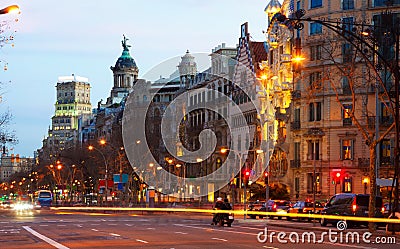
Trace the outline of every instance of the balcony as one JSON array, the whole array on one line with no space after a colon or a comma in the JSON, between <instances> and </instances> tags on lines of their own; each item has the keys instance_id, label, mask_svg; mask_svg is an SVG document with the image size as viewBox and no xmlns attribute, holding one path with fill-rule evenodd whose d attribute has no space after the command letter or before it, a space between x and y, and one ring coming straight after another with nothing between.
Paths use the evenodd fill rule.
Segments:
<instances>
[{"instance_id":1,"label":"balcony","mask_svg":"<svg viewBox=\"0 0 400 249\"><path fill-rule=\"evenodd\" d=\"M350 118L344 118L343 121L343 126L352 126L352 119Z\"/></svg>"},{"instance_id":2,"label":"balcony","mask_svg":"<svg viewBox=\"0 0 400 249\"><path fill-rule=\"evenodd\" d=\"M298 160L290 160L290 168L300 168L301 162L300 164L300 160L296 159Z\"/></svg>"},{"instance_id":3,"label":"balcony","mask_svg":"<svg viewBox=\"0 0 400 249\"><path fill-rule=\"evenodd\" d=\"M290 130L293 131L297 131L301 129L301 125L300 121L293 121L295 122L291 122Z\"/></svg>"},{"instance_id":4,"label":"balcony","mask_svg":"<svg viewBox=\"0 0 400 249\"><path fill-rule=\"evenodd\" d=\"M394 165L394 158L390 157L381 157L380 160L380 166L390 166Z\"/></svg>"},{"instance_id":5,"label":"balcony","mask_svg":"<svg viewBox=\"0 0 400 249\"><path fill-rule=\"evenodd\" d=\"M366 168L370 166L370 158L358 158L358 167L362 168Z\"/></svg>"},{"instance_id":6,"label":"balcony","mask_svg":"<svg viewBox=\"0 0 400 249\"><path fill-rule=\"evenodd\" d=\"M389 126L393 124L394 120L392 116L381 116L379 121L381 126Z\"/></svg>"}]
</instances>

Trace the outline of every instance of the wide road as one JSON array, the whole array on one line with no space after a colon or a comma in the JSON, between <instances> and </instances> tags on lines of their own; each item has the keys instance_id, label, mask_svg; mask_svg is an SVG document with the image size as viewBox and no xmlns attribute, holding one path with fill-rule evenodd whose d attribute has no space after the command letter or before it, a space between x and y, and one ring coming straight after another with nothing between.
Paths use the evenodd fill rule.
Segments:
<instances>
[{"instance_id":1,"label":"wide road","mask_svg":"<svg viewBox=\"0 0 400 249\"><path fill-rule=\"evenodd\" d=\"M323 233L330 229L339 232L335 227L309 229L310 223L280 221L276 220L268 221L268 238L265 243L259 242L257 238L259 233L265 231L265 221L243 220L238 220L230 227L219 227L211 226L211 217L207 215L193 215L186 213L176 214L172 213L158 214L139 213L135 214L121 213L101 213L65 212L50 210L34 211L30 213L17 213L11 210L0 210L0 248L10 249L15 248L113 248L163 248L167 249L178 248L305 248L336 248L344 249L353 248L400 248L400 237L396 238L396 244L374 244L376 235L370 237L371 243L346 243L345 236L342 243L337 235L337 243L333 243L326 234L322 243L301 243L302 233L315 232L318 241ZM301 240L297 243L291 243L289 239L289 233L298 233ZM282 237L287 243L278 241L278 232L285 232L287 237ZM357 232L362 235L367 230L363 229L353 229L352 232ZM293 226L284 226L289 223ZM382 231L377 235L383 235ZM265 239L262 235L259 239Z\"/></svg>"}]
</instances>

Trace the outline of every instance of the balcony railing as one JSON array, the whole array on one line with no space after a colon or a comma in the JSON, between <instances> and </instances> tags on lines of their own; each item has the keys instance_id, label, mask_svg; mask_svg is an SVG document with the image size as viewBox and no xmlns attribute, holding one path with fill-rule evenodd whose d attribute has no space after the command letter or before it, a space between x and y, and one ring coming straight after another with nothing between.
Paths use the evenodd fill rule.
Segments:
<instances>
[{"instance_id":1,"label":"balcony railing","mask_svg":"<svg viewBox=\"0 0 400 249\"><path fill-rule=\"evenodd\" d=\"M300 168L300 164L301 166L300 161L301 160L295 159L297 160L290 160L290 167L293 168Z\"/></svg>"},{"instance_id":2,"label":"balcony railing","mask_svg":"<svg viewBox=\"0 0 400 249\"><path fill-rule=\"evenodd\" d=\"M380 125L383 126L388 126L393 125L391 124L395 121L394 120L392 116L381 116L379 122L380 120Z\"/></svg>"},{"instance_id":3,"label":"balcony railing","mask_svg":"<svg viewBox=\"0 0 400 249\"><path fill-rule=\"evenodd\" d=\"M291 126L290 127L291 131L296 131L301 129L301 125L300 121L293 121L295 122L291 122Z\"/></svg>"},{"instance_id":4,"label":"balcony railing","mask_svg":"<svg viewBox=\"0 0 400 249\"><path fill-rule=\"evenodd\" d=\"M380 160L380 166L389 166L394 165L394 158L390 157L381 157Z\"/></svg>"},{"instance_id":5,"label":"balcony railing","mask_svg":"<svg viewBox=\"0 0 400 249\"><path fill-rule=\"evenodd\" d=\"M343 120L343 126L351 126L352 124L352 119L350 118L346 118L344 119Z\"/></svg>"}]
</instances>

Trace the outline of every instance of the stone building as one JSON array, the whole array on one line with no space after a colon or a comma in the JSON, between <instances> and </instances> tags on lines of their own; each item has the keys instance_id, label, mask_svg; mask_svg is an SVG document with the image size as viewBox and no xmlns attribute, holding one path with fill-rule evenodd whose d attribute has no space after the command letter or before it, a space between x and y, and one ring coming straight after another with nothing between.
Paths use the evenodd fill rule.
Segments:
<instances>
[{"instance_id":1,"label":"stone building","mask_svg":"<svg viewBox=\"0 0 400 249\"><path fill-rule=\"evenodd\" d=\"M73 146L78 140L78 120L80 115L91 114L92 110L90 100L90 84L87 78L78 76L73 74L72 76L65 76L59 77L56 87L56 94L55 113L52 119L52 124L48 131L48 136L43 141L43 145L39 157L43 160L53 160L63 150Z\"/></svg>"},{"instance_id":2,"label":"stone building","mask_svg":"<svg viewBox=\"0 0 400 249\"><path fill-rule=\"evenodd\" d=\"M383 0L356 1L337 1L307 0L301 1L285 0L279 10L269 16L268 39L270 50L269 61L270 73L277 76L276 80L281 83L288 82L293 84L292 95L289 111L290 115L287 125L287 135L286 140L289 144L287 158L290 162L289 173L290 177L286 179L292 199L312 198L315 192L317 199L325 199L336 193L342 192L357 193L369 193L370 184L370 150L368 145L371 141L366 136L384 133L393 122L388 105L390 98L380 87L376 87L379 83L378 75L384 75L384 70L377 71L367 63L374 57L365 57L351 44L351 40L345 38L351 34L344 32L340 35L320 23L313 21L303 21L304 29L300 30L294 29L293 22L279 23L277 19L272 20L272 16L277 12L289 17L297 10L302 9L306 10L304 18L319 20L335 21L345 30L359 36L366 26L358 26L357 23L366 23L377 24L382 17L382 11L387 10ZM384 180L393 177L393 145L394 135L392 131L378 143L377 162L381 193L385 196L387 188ZM382 83L389 89L393 79L393 75L387 74ZM293 59L296 55L302 55L304 60L297 65ZM286 60L292 69L291 73L282 66ZM390 9L396 13L399 9L400 5L395 3Z\"/></svg>"}]
</instances>

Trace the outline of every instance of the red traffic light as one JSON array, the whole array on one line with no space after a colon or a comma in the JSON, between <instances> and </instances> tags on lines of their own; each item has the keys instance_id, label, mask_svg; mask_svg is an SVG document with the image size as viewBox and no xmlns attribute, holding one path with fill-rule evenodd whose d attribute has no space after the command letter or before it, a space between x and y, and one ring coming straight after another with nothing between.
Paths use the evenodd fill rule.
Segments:
<instances>
[{"instance_id":1,"label":"red traffic light","mask_svg":"<svg viewBox=\"0 0 400 249\"><path fill-rule=\"evenodd\" d=\"M248 170L245 171L245 176L248 177L250 176L250 171Z\"/></svg>"},{"instance_id":2,"label":"red traffic light","mask_svg":"<svg viewBox=\"0 0 400 249\"><path fill-rule=\"evenodd\" d=\"M264 177L268 177L268 172L264 172Z\"/></svg>"},{"instance_id":3,"label":"red traffic light","mask_svg":"<svg viewBox=\"0 0 400 249\"><path fill-rule=\"evenodd\" d=\"M341 174L340 172L337 172L336 175L337 178L340 178Z\"/></svg>"}]
</instances>

